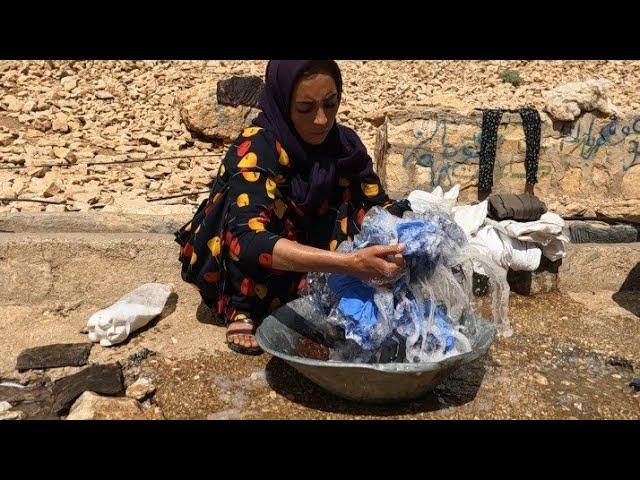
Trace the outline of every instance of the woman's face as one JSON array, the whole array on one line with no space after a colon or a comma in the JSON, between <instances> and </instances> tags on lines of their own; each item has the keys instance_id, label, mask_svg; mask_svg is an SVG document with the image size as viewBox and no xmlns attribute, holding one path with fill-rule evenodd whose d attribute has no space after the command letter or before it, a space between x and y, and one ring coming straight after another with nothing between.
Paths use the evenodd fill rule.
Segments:
<instances>
[{"instance_id":1,"label":"woman's face","mask_svg":"<svg viewBox=\"0 0 640 480\"><path fill-rule=\"evenodd\" d=\"M290 115L295 128L302 139L308 144L317 145L323 143L334 123L339 105L338 92L334 79L329 74L317 73L305 78L300 79L294 89L290 109Z\"/></svg>"}]
</instances>

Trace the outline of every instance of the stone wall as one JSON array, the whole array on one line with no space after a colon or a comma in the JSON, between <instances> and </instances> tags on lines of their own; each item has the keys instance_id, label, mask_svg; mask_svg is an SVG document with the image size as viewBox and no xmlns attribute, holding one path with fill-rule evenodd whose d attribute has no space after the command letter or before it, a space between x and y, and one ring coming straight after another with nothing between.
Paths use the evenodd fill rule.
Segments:
<instances>
[{"instance_id":1,"label":"stone wall","mask_svg":"<svg viewBox=\"0 0 640 480\"><path fill-rule=\"evenodd\" d=\"M611 216L640 221L640 115L621 117L585 113L572 122L555 122L542 113L543 119L536 194L548 204L549 208L563 215ZM414 189L431 190L439 185L446 189L457 183L461 185L460 202L469 202L477 199L477 189L482 116L482 111L444 109L388 112L377 133L375 160L380 178L391 196L404 196ZM520 115L516 113L504 113L498 132L498 143L494 173L494 192L523 192L525 184L524 162L526 146Z\"/></svg>"}]
</instances>

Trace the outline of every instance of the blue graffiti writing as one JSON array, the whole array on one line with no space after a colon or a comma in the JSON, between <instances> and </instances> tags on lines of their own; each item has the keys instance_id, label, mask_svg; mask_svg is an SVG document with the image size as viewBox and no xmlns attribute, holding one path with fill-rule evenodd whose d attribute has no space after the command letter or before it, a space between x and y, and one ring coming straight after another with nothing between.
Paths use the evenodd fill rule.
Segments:
<instances>
[{"instance_id":1,"label":"blue graffiti writing","mask_svg":"<svg viewBox=\"0 0 640 480\"><path fill-rule=\"evenodd\" d=\"M425 131L421 129L415 132L416 138L420 139L419 143L415 146L406 150L403 157L403 166L407 166L411 163L426 167L432 167L434 163L438 159L448 160L460 163L473 164L478 163L479 153L481 142L481 133L478 133L471 137L466 137L462 139L467 143L458 148L452 144L447 142L447 132L448 124L446 120L438 120L434 129L429 135L425 135ZM498 135L497 142L500 146L504 141L504 136ZM437 151L430 147L434 143L441 147ZM440 137L436 137L440 131Z\"/></svg>"},{"instance_id":2,"label":"blue graffiti writing","mask_svg":"<svg viewBox=\"0 0 640 480\"><path fill-rule=\"evenodd\" d=\"M575 133L568 131L571 127L567 125L563 128L562 133L567 136L561 141L560 150L562 151L565 143L576 145L568 152L572 153L581 148L580 156L586 161L594 157L602 146L616 146L624 143L629 135L633 133L640 133L640 117L635 118L632 125L625 125L620 128L621 135L618 135L619 123L618 118L614 115L609 123L600 129L598 136L592 135L595 118L591 118L587 132L582 137L580 136L582 124L578 123L576 127Z\"/></svg>"},{"instance_id":3,"label":"blue graffiti writing","mask_svg":"<svg viewBox=\"0 0 640 480\"><path fill-rule=\"evenodd\" d=\"M623 167L625 172L630 168L635 165L640 165L640 157L639 159L640 152L639 147L640 143L635 140L629 142L631 147L629 151L632 155L631 160L625 163Z\"/></svg>"}]
</instances>

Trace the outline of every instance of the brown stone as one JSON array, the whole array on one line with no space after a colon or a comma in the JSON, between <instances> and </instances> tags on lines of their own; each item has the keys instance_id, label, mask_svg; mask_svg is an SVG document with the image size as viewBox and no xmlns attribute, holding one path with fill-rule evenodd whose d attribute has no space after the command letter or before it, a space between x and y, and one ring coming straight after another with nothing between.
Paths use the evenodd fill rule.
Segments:
<instances>
[{"instance_id":1,"label":"brown stone","mask_svg":"<svg viewBox=\"0 0 640 480\"><path fill-rule=\"evenodd\" d=\"M192 88L179 97L179 103L180 115L187 128L195 134L208 139L232 141L238 137L244 128L250 126L251 122L258 114L259 110L246 106L232 107L218 104L216 98L216 84L206 84Z\"/></svg>"},{"instance_id":2,"label":"brown stone","mask_svg":"<svg viewBox=\"0 0 640 480\"><path fill-rule=\"evenodd\" d=\"M85 391L78 399L71 408L66 420L158 420L163 418L157 411L153 410L144 411L141 406L135 399L129 398L124 398L104 397L90 391Z\"/></svg>"}]
</instances>

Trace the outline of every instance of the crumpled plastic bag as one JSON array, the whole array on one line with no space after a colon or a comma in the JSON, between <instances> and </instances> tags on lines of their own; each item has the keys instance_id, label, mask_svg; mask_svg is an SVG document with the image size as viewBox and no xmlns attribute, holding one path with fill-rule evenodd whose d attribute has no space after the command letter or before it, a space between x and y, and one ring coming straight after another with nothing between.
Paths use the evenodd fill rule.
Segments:
<instances>
[{"instance_id":1,"label":"crumpled plastic bag","mask_svg":"<svg viewBox=\"0 0 640 480\"><path fill-rule=\"evenodd\" d=\"M445 194L441 186L437 186L432 192L428 192L420 190L414 190L407 197L411 205L412 210L417 213L425 213L435 208L440 210L450 215L452 209L456 204L460 189L460 185L456 184Z\"/></svg>"},{"instance_id":2,"label":"crumpled plastic bag","mask_svg":"<svg viewBox=\"0 0 640 480\"><path fill-rule=\"evenodd\" d=\"M311 274L308 289L320 308L327 311L327 324L343 330L343 340L332 338L330 344L334 347L331 358L355 361L373 361L388 357L412 362L438 361L448 356L469 351L471 347L460 321L465 310L470 304L450 267L456 264L458 256L467 242L465 232L446 214L441 212L422 214L406 211L402 219L395 217L382 208L374 206L365 216L361 230L353 240L341 243L337 250L347 252L374 245L405 244L404 256L409 270L385 285L369 284L349 276L334 274ZM335 335L335 329L330 332L325 328L326 336ZM429 292L429 298L425 298L425 287ZM436 271L441 273L434 279Z\"/></svg>"},{"instance_id":3,"label":"crumpled plastic bag","mask_svg":"<svg viewBox=\"0 0 640 480\"><path fill-rule=\"evenodd\" d=\"M95 312L88 321L87 326L89 338L92 342L98 342L103 346L111 346L123 342L133 332L143 327L162 312L168 299L172 292L171 287L158 283L149 283L141 286L123 296L116 302L107 308Z\"/></svg>"}]
</instances>

